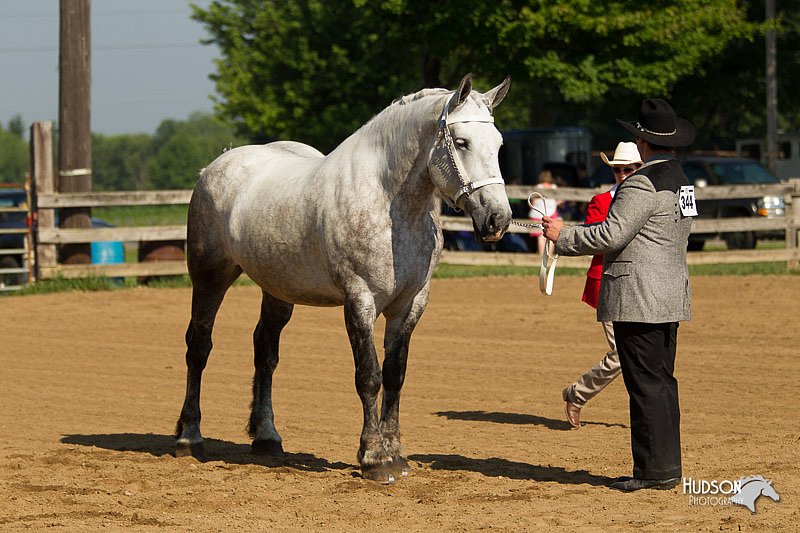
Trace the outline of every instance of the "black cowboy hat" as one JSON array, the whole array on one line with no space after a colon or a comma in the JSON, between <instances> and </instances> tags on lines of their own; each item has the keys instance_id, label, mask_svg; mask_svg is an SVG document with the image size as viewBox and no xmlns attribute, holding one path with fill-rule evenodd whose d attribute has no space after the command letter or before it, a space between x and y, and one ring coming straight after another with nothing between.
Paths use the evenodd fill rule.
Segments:
<instances>
[{"instance_id":1,"label":"black cowboy hat","mask_svg":"<svg viewBox=\"0 0 800 533\"><path fill-rule=\"evenodd\" d=\"M630 122L616 119L621 126L634 135L657 146L676 147L687 146L695 140L695 129L691 122L683 118L677 116L672 107L665 100L657 99L645 99L640 106L638 121Z\"/></svg>"}]
</instances>

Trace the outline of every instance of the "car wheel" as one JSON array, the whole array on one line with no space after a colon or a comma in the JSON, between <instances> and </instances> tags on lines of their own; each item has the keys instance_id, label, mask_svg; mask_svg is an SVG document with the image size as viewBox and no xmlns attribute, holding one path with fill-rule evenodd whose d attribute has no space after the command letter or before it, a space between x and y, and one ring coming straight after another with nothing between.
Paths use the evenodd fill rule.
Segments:
<instances>
[{"instance_id":1,"label":"car wheel","mask_svg":"<svg viewBox=\"0 0 800 533\"><path fill-rule=\"evenodd\" d=\"M729 249L755 249L757 240L754 232L737 232L735 233L729 233L723 234L723 238L726 244Z\"/></svg>"},{"instance_id":2,"label":"car wheel","mask_svg":"<svg viewBox=\"0 0 800 533\"><path fill-rule=\"evenodd\" d=\"M4 273L0 272L0 288L4 288L12 286L16 286L24 284L26 280L25 274L13 273ZM9 256L2 256L0 259L0 269L12 269L21 268L21 265L15 257Z\"/></svg>"}]
</instances>

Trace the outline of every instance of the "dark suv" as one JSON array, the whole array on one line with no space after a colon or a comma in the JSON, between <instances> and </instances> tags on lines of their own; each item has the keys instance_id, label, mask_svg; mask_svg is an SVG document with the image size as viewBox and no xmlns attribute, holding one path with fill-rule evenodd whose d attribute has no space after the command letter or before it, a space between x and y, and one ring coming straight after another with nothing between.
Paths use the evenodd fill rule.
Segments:
<instances>
[{"instance_id":1,"label":"dark suv","mask_svg":"<svg viewBox=\"0 0 800 533\"><path fill-rule=\"evenodd\" d=\"M740 158L700 156L689 156L682 161L683 170L696 189L707 186L726 185L777 184L781 182L755 160ZM764 197L709 200L698 200L699 218L768 217L767 218L784 216L785 208L783 196L765 196ZM759 232L749 231L726 233L721 234L729 249L754 249L758 238L783 238L783 231L779 231ZM705 240L715 237L715 234L691 234L689 244L689 250L702 250Z\"/></svg>"}]
</instances>

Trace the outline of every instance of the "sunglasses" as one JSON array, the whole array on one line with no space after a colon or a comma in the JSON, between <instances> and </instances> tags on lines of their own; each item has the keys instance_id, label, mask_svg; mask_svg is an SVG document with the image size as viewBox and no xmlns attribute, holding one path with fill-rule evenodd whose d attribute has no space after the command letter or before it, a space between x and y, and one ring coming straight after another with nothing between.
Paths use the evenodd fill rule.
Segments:
<instances>
[{"instance_id":1,"label":"sunglasses","mask_svg":"<svg viewBox=\"0 0 800 533\"><path fill-rule=\"evenodd\" d=\"M639 167L626 167L622 168L618 167L612 167L612 172L615 173L622 173L629 174L634 172L639 169L637 168Z\"/></svg>"}]
</instances>

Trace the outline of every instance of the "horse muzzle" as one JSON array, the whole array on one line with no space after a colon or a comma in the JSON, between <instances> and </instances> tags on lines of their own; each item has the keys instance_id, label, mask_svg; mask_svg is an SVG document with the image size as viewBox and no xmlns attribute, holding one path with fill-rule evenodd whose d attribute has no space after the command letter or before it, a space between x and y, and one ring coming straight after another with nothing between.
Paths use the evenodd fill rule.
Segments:
<instances>
[{"instance_id":1,"label":"horse muzzle","mask_svg":"<svg viewBox=\"0 0 800 533\"><path fill-rule=\"evenodd\" d=\"M473 227L476 238L479 243L485 243L489 244L498 242L502 238L509 226L511 221L511 212L509 207L508 212L492 212L485 216L480 226L473 217Z\"/></svg>"}]
</instances>

